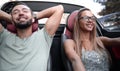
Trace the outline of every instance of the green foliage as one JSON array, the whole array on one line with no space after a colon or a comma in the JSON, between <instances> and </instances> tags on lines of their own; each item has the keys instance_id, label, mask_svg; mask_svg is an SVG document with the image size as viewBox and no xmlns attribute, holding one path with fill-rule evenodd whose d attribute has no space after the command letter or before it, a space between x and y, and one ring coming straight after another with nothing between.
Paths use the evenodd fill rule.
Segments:
<instances>
[{"instance_id":1,"label":"green foliage","mask_svg":"<svg viewBox=\"0 0 120 71\"><path fill-rule=\"evenodd\" d=\"M105 2L101 2L101 0L97 0L97 2L102 3L100 4L105 5L105 7L100 13L99 11L99 15L104 15L116 12L120 12L120 0L108 0Z\"/></svg>"}]
</instances>

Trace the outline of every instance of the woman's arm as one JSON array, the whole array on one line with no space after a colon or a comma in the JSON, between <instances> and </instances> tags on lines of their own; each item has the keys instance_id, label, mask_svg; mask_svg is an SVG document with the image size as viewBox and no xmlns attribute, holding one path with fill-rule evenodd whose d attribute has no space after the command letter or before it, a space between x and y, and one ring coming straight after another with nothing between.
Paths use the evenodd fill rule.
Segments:
<instances>
[{"instance_id":1,"label":"woman's arm","mask_svg":"<svg viewBox=\"0 0 120 71\"><path fill-rule=\"evenodd\" d=\"M109 47L120 46L120 37L115 38L111 38L105 37L101 36L103 37L99 37L105 46L105 47Z\"/></svg>"},{"instance_id":2,"label":"woman's arm","mask_svg":"<svg viewBox=\"0 0 120 71\"><path fill-rule=\"evenodd\" d=\"M75 45L74 41L70 39L66 39L68 40L65 40L64 45L65 52L69 60L71 61L73 68L74 71L85 71L85 69L80 57L79 55L78 57L78 55L74 49Z\"/></svg>"}]
</instances>

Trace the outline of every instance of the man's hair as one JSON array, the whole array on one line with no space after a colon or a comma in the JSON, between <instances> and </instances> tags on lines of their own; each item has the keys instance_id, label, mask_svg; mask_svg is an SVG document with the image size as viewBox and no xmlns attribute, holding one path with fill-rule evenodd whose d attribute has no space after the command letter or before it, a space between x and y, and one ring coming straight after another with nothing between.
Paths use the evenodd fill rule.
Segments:
<instances>
[{"instance_id":1,"label":"man's hair","mask_svg":"<svg viewBox=\"0 0 120 71\"><path fill-rule=\"evenodd\" d=\"M31 12L32 12L31 8L25 3L21 1L12 1L10 2L6 2L1 8L1 10L5 11L6 13L10 14L15 6L20 5L24 5L30 8Z\"/></svg>"},{"instance_id":2,"label":"man's hair","mask_svg":"<svg viewBox=\"0 0 120 71\"><path fill-rule=\"evenodd\" d=\"M12 6L11 11L12 13L13 8L18 5L24 5L28 7L29 7L26 3L19 1L14 1L14 5ZM31 13L32 11L30 7Z\"/></svg>"}]
</instances>

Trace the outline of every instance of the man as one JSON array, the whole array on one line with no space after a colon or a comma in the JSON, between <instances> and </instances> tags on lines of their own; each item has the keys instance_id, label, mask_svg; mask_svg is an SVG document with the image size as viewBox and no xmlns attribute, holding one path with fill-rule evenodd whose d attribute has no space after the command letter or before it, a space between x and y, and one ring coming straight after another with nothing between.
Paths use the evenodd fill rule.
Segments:
<instances>
[{"instance_id":1,"label":"man","mask_svg":"<svg viewBox=\"0 0 120 71\"><path fill-rule=\"evenodd\" d=\"M18 4L12 8L11 14L11 20L10 19L10 16L5 13L2 11L0 11L0 19L8 19L8 21L10 21L12 20L12 21L16 28L17 32L16 34L11 33L2 27L1 23L0 26L0 71L46 71L47 69L47 63L49 55L51 45L53 38L54 35L56 31L59 26L61 19L64 10L62 5L55 6L44 10L37 13L36 16L37 19L48 18L48 19L46 22L44 27L40 30L39 29L36 31L32 33L32 22L36 21L35 20L33 16L33 14L30 8L25 4L20 2L20 4L18 1Z\"/></svg>"}]
</instances>

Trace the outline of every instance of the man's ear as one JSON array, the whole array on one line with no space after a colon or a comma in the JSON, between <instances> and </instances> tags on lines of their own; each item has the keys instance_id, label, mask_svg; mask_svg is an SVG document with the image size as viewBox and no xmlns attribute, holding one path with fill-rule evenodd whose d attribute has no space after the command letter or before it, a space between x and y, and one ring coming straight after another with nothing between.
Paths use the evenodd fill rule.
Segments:
<instances>
[{"instance_id":1,"label":"man's ear","mask_svg":"<svg viewBox=\"0 0 120 71\"><path fill-rule=\"evenodd\" d=\"M12 21L10 23L14 25L15 25L13 19L12 15L10 20Z\"/></svg>"},{"instance_id":2,"label":"man's ear","mask_svg":"<svg viewBox=\"0 0 120 71\"><path fill-rule=\"evenodd\" d=\"M32 21L32 23L35 22L35 18L33 16Z\"/></svg>"},{"instance_id":3,"label":"man's ear","mask_svg":"<svg viewBox=\"0 0 120 71\"><path fill-rule=\"evenodd\" d=\"M15 25L13 21L12 23L14 25Z\"/></svg>"},{"instance_id":4,"label":"man's ear","mask_svg":"<svg viewBox=\"0 0 120 71\"><path fill-rule=\"evenodd\" d=\"M11 22L10 23L14 25L15 25L12 19L11 18Z\"/></svg>"},{"instance_id":5,"label":"man's ear","mask_svg":"<svg viewBox=\"0 0 120 71\"><path fill-rule=\"evenodd\" d=\"M36 19L36 14L34 12L32 22L35 22L37 18Z\"/></svg>"}]
</instances>

